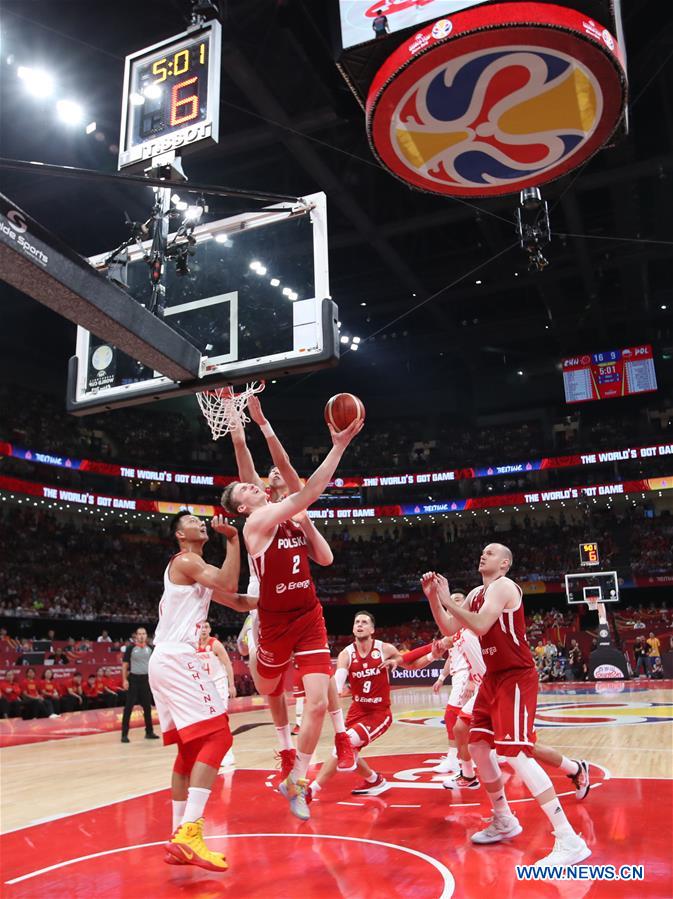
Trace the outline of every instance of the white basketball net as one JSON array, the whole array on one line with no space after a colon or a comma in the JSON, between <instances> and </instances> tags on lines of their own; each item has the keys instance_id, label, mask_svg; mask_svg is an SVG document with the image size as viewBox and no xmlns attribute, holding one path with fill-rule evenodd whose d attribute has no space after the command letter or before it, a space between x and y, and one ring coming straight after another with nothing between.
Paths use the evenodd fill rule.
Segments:
<instances>
[{"instance_id":1,"label":"white basketball net","mask_svg":"<svg viewBox=\"0 0 673 899\"><path fill-rule=\"evenodd\" d=\"M251 419L244 413L250 398L263 390L265 385L263 381L248 383L240 393L236 394L233 387L224 387L203 391L196 394L200 408L212 433L213 440L217 440L237 428L244 426Z\"/></svg>"}]
</instances>

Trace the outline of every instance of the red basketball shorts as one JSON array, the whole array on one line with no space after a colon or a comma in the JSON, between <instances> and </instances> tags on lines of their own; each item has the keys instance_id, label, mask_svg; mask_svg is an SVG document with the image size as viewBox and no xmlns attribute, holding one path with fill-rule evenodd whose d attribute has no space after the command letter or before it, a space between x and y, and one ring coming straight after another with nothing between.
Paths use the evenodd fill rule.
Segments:
<instances>
[{"instance_id":1,"label":"red basketball shorts","mask_svg":"<svg viewBox=\"0 0 673 899\"><path fill-rule=\"evenodd\" d=\"M332 675L332 668L323 613L320 605L317 605L295 619L289 619L281 613L274 614L271 619L260 609L259 643L257 649L258 675L267 679L275 679L284 673L293 655L299 678L311 672Z\"/></svg>"},{"instance_id":2,"label":"red basketball shorts","mask_svg":"<svg viewBox=\"0 0 673 899\"><path fill-rule=\"evenodd\" d=\"M392 724L392 717L389 707L367 708L362 703L353 702L348 711L345 723L346 729L355 731L360 739L361 743L357 748L363 748L383 735Z\"/></svg>"},{"instance_id":3,"label":"red basketball shorts","mask_svg":"<svg viewBox=\"0 0 673 899\"><path fill-rule=\"evenodd\" d=\"M470 730L470 741L485 740L495 747L498 753L505 756L515 756L521 751L530 756L536 741L534 723L537 705L538 685L538 676L535 668L519 669L486 674L476 696Z\"/></svg>"}]
</instances>

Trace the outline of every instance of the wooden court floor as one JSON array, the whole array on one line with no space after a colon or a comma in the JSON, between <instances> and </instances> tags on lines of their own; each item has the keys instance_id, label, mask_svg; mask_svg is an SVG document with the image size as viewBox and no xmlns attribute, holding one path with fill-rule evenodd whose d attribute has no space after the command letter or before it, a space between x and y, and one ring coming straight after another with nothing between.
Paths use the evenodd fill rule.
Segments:
<instances>
[{"instance_id":1,"label":"wooden court floor","mask_svg":"<svg viewBox=\"0 0 673 899\"><path fill-rule=\"evenodd\" d=\"M393 896L443 897L488 895L498 881L500 893L525 896L587 895L549 884L523 884L507 876L503 888L503 870L535 860L551 847L546 821L510 773L508 788L525 832L508 845L472 847L468 838L489 810L482 790L461 797L441 788L441 778L430 770L447 746L441 718L446 695L434 696L428 687L393 690L394 726L365 752L392 786L380 797L352 797L357 775L338 775L322 793L308 825L297 822L275 790L274 731L266 709L232 714L236 769L219 778L209 806L206 833L231 861L231 870L219 878L194 868L176 870L162 864L161 844L170 829L170 797L167 791L175 748L144 740L142 727L131 731L131 744L120 744L118 731L0 749L2 881L1 896L208 896L236 890L238 895L274 897ZM578 804L565 777L550 770L570 821L590 839L596 864L645 864L645 880L638 884L590 882L591 896L673 896L670 843L673 814L673 694L670 683L634 681L618 693L604 684L553 685L540 694L536 722L539 740L572 757L590 760L594 787L585 801ZM331 749L332 735L326 724L314 761L320 763ZM241 870L252 865L262 880L243 876ZM304 889L288 887L298 875L303 877Z\"/></svg>"}]
</instances>

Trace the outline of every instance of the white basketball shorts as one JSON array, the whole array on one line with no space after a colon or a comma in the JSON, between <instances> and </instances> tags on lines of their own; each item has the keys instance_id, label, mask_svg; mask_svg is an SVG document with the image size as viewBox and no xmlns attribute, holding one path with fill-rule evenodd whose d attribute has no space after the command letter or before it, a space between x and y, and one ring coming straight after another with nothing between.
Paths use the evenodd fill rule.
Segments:
<instances>
[{"instance_id":1,"label":"white basketball shorts","mask_svg":"<svg viewBox=\"0 0 673 899\"><path fill-rule=\"evenodd\" d=\"M458 670L452 677L451 690L447 705L451 706L460 710L474 693L475 685L470 675L469 669Z\"/></svg>"},{"instance_id":2,"label":"white basketball shorts","mask_svg":"<svg viewBox=\"0 0 673 899\"><path fill-rule=\"evenodd\" d=\"M215 732L229 723L225 705L213 681L205 671L194 647L184 643L161 643L155 647L149 662L149 680L159 718L164 744L183 742Z\"/></svg>"}]
</instances>

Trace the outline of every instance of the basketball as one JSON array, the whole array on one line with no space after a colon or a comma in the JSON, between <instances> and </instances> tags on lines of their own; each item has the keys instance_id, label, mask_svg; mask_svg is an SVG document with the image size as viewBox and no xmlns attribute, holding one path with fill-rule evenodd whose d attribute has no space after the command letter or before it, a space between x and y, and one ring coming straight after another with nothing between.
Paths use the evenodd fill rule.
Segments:
<instances>
[{"instance_id":1,"label":"basketball","mask_svg":"<svg viewBox=\"0 0 673 899\"><path fill-rule=\"evenodd\" d=\"M340 393L330 398L327 403L325 409L325 422L337 432L344 430L355 420L365 421L365 407L361 400L355 395L348 393Z\"/></svg>"}]
</instances>

